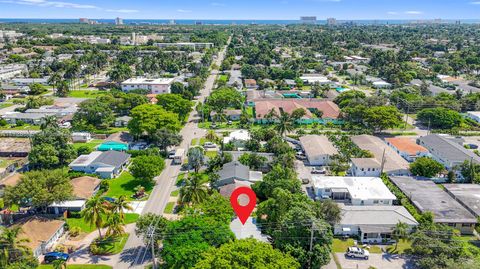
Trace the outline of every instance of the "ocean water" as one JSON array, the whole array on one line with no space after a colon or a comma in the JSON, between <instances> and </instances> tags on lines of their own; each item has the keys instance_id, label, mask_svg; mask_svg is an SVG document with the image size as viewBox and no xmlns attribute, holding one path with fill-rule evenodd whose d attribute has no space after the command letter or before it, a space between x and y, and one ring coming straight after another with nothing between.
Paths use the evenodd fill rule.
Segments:
<instances>
[{"instance_id":1,"label":"ocean water","mask_svg":"<svg viewBox=\"0 0 480 269\"><path fill-rule=\"evenodd\" d=\"M207 25L248 25L252 24L269 25L278 25L299 24L303 23L299 20L197 20L191 19L193 20L174 20L175 24L182 25L192 25L198 22ZM39 19L9 18L0 18L0 23L78 23L79 19ZM338 20L339 23L346 22L352 22L359 25L390 24L395 25L413 22L415 20ZM131 25L140 24L148 25L163 24L168 24L173 20L163 19L124 19L124 24L133 24ZM467 24L480 23L480 19L473 19L469 20L465 19L460 22ZM91 19L103 23L115 23L115 19ZM321 25L326 24L326 20L319 20L315 23ZM453 23L457 20L442 20L443 23Z\"/></svg>"}]
</instances>

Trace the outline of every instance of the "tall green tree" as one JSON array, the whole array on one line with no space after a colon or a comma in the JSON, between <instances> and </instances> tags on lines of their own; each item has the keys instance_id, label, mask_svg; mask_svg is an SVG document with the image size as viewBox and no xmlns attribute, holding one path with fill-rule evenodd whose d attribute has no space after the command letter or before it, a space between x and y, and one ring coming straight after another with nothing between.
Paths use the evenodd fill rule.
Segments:
<instances>
[{"instance_id":1,"label":"tall green tree","mask_svg":"<svg viewBox=\"0 0 480 269\"><path fill-rule=\"evenodd\" d=\"M72 198L73 188L70 182L70 180L66 173L60 169L55 170L47 170L33 171L23 174L18 184L13 187L7 187L5 191L5 201L7 205L17 204L19 205L26 206L30 205L44 210L53 203L60 203Z\"/></svg>"},{"instance_id":2,"label":"tall green tree","mask_svg":"<svg viewBox=\"0 0 480 269\"><path fill-rule=\"evenodd\" d=\"M192 110L193 103L192 102L188 100L183 98L181 95L177 94L164 94L156 96L158 101L157 104L164 108L166 110L178 114L179 119L180 121L184 121L188 115Z\"/></svg>"},{"instance_id":3,"label":"tall green tree","mask_svg":"<svg viewBox=\"0 0 480 269\"><path fill-rule=\"evenodd\" d=\"M190 174L185 180L184 185L180 188L179 195L179 199L182 204L188 205L192 205L201 203L207 199L208 193L208 187L202 181L202 176L197 173Z\"/></svg>"},{"instance_id":4,"label":"tall green tree","mask_svg":"<svg viewBox=\"0 0 480 269\"><path fill-rule=\"evenodd\" d=\"M406 223L398 222L393 229L392 233L392 237L395 241L395 250L396 250L398 246L398 242L402 239L404 239L407 237L408 233L409 227Z\"/></svg>"},{"instance_id":5,"label":"tall green tree","mask_svg":"<svg viewBox=\"0 0 480 269\"><path fill-rule=\"evenodd\" d=\"M431 158L427 157L420 157L422 158L417 158L414 162L410 164L410 170L414 175L418 176L427 177L431 178L437 175L441 172L445 170L445 168L442 164Z\"/></svg>"},{"instance_id":6,"label":"tall green tree","mask_svg":"<svg viewBox=\"0 0 480 269\"><path fill-rule=\"evenodd\" d=\"M106 200L103 198L98 196L94 196L87 201L84 210L82 210L81 215L85 222L91 226L95 226L97 228L100 238L102 238L101 228L105 225L105 219L107 215L108 211Z\"/></svg>"},{"instance_id":7,"label":"tall green tree","mask_svg":"<svg viewBox=\"0 0 480 269\"><path fill-rule=\"evenodd\" d=\"M147 183L153 182L153 179L161 173L165 167L165 162L163 158L159 156L151 155L149 156L139 156L134 159L131 166L130 166L129 170L135 178L141 179Z\"/></svg>"},{"instance_id":8,"label":"tall green tree","mask_svg":"<svg viewBox=\"0 0 480 269\"><path fill-rule=\"evenodd\" d=\"M193 168L195 173L198 173L200 169L205 163L205 151L202 147L196 146L197 147L192 147L187 151L188 163L189 167Z\"/></svg>"},{"instance_id":9,"label":"tall green tree","mask_svg":"<svg viewBox=\"0 0 480 269\"><path fill-rule=\"evenodd\" d=\"M132 118L128 125L131 134L137 137L145 135L152 136L158 130L164 128L175 132L179 132L181 124L178 119L178 115L172 112L167 111L163 108L157 105L145 104L146 105L141 105L132 109L131 114Z\"/></svg>"},{"instance_id":10,"label":"tall green tree","mask_svg":"<svg viewBox=\"0 0 480 269\"><path fill-rule=\"evenodd\" d=\"M251 238L249 239L237 240L223 245L218 248L213 248L206 252L202 256L202 260L197 263L193 268L198 269L210 269L226 267L237 268L274 268L285 269L300 268L300 264L291 256L273 248L270 244L260 242Z\"/></svg>"}]
</instances>

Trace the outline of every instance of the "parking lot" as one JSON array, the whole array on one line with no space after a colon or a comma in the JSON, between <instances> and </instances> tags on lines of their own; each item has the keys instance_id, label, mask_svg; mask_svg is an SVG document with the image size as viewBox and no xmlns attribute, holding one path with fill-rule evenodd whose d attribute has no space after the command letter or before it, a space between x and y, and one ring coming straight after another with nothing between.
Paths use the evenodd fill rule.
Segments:
<instances>
[{"instance_id":1,"label":"parking lot","mask_svg":"<svg viewBox=\"0 0 480 269\"><path fill-rule=\"evenodd\" d=\"M340 264L343 269L367 269L371 267L382 269L411 269L415 268L413 261L409 259L402 256L383 253L384 254L370 254L369 260L353 259L345 257L344 253L335 253L336 256Z\"/></svg>"}]
</instances>

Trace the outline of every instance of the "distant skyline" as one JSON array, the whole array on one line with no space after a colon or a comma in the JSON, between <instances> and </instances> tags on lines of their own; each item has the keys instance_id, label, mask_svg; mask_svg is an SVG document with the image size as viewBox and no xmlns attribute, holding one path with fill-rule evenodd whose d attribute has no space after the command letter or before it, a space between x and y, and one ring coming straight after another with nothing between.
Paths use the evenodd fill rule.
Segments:
<instances>
[{"instance_id":1,"label":"distant skyline","mask_svg":"<svg viewBox=\"0 0 480 269\"><path fill-rule=\"evenodd\" d=\"M80 0L0 0L0 18L19 18L74 19L82 17L97 19L112 19L116 17L121 17L127 19L159 19L248 20L298 20L300 16L316 16L318 20L324 20L329 17L346 20L376 19L403 20L433 19L437 18L448 19L480 19L480 0L161 0L157 1L147 0L106 0L102 1Z\"/></svg>"}]
</instances>

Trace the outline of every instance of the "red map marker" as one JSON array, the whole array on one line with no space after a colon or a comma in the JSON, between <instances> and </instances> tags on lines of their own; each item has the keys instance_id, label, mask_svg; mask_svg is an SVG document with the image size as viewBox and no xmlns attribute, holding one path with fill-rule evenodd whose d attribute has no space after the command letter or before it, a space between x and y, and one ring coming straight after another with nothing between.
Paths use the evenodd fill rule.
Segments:
<instances>
[{"instance_id":1,"label":"red map marker","mask_svg":"<svg viewBox=\"0 0 480 269\"><path fill-rule=\"evenodd\" d=\"M250 188L248 187L237 187L233 192L230 198L230 201L233 208L236 214L240 220L243 225L245 224L256 205L256 195L254 191ZM244 194L248 196L249 200L247 205L241 205L238 200L238 197L243 194Z\"/></svg>"}]
</instances>

